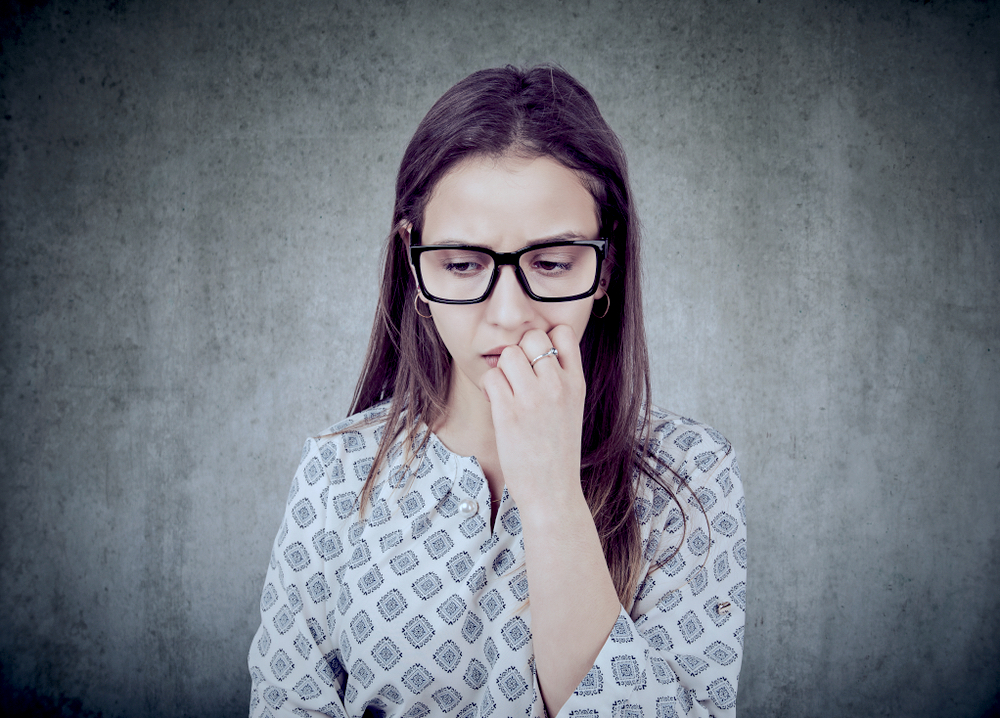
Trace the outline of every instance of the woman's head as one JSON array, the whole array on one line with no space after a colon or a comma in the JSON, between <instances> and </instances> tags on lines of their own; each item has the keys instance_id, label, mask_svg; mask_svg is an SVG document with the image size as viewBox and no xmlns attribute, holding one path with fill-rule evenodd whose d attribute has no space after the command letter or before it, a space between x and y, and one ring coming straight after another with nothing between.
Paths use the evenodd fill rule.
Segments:
<instances>
[{"instance_id":1,"label":"woman's head","mask_svg":"<svg viewBox=\"0 0 1000 718\"><path fill-rule=\"evenodd\" d=\"M451 172L474 161L497 162L549 158L576 174L593 199L598 234L610 241L604 272L606 283L597 294L599 315L607 309L606 317L590 319L581 345L588 370L588 384L603 378L596 386L607 386L607 369L614 364L644 379L646 374L645 347L642 329L638 255L638 224L633 215L624 153L616 137L601 115L590 93L563 70L551 67L539 67L524 71L509 67L477 71L451 88L434 105L418 127L405 152L397 179L393 223L388 245L379 318L392 338L392 348L399 352L398 371L421 367L423 376L404 381L426 395L417 403L425 409L442 406L450 372L450 358L432 322L418 317L413 300L417 290L409 262L410 226L419 233L423 228L427 206L440 182ZM383 373L379 395L397 395L403 387ZM621 366L621 349L629 350L626 365Z\"/></svg>"},{"instance_id":2,"label":"woman's head","mask_svg":"<svg viewBox=\"0 0 1000 718\"><path fill-rule=\"evenodd\" d=\"M505 346L518 345L530 330L551 331L558 325L569 326L579 342L591 319L594 302L603 298L609 272L603 258L608 241L600 238L595 202L579 175L548 156L525 158L507 155L501 158L474 156L459 162L439 180L424 211L422 231L412 230L411 242L416 244L414 270L421 288L419 307L426 323L432 324L452 360L448 403L461 402L464 396L475 402L485 389L483 379Z\"/></svg>"}]
</instances>

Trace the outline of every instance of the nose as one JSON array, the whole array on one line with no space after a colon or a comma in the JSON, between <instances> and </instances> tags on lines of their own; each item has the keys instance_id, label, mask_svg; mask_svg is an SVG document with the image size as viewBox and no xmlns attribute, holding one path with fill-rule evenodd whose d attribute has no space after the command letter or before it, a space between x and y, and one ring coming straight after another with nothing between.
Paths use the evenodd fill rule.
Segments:
<instances>
[{"instance_id":1,"label":"nose","mask_svg":"<svg viewBox=\"0 0 1000 718\"><path fill-rule=\"evenodd\" d=\"M489 322L507 328L516 328L529 322L535 313L534 301L526 294L519 283L513 266L504 266L500 268L496 284L486 301L487 305L486 317Z\"/></svg>"}]
</instances>

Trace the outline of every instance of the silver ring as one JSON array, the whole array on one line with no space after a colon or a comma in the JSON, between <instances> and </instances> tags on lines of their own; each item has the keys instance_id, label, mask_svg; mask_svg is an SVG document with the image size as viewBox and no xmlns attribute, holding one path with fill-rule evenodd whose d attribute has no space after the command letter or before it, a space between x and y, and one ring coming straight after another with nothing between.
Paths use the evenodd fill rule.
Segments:
<instances>
[{"instance_id":1,"label":"silver ring","mask_svg":"<svg viewBox=\"0 0 1000 718\"><path fill-rule=\"evenodd\" d=\"M553 347L546 352L540 355L534 359L530 362L530 366L533 368L535 364L542 359L551 356L558 357L558 353L557 348Z\"/></svg>"}]
</instances>

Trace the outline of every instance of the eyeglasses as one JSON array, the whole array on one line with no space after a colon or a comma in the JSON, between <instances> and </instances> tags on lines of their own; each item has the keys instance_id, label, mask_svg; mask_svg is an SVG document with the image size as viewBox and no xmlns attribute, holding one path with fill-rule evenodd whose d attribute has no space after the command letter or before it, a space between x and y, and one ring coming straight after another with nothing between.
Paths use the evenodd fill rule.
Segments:
<instances>
[{"instance_id":1,"label":"eyeglasses","mask_svg":"<svg viewBox=\"0 0 1000 718\"><path fill-rule=\"evenodd\" d=\"M411 259L421 291L427 300L448 304L470 304L482 302L490 295L497 282L502 265L512 265L519 284L531 299L542 302L557 302L577 300L593 295L598 288L602 263L606 255L608 240L602 238L593 240L563 240L531 245L515 252L499 253L483 247L459 245L412 245L410 249ZM415 230L411 232L412 242L419 242L419 235Z\"/></svg>"}]
</instances>

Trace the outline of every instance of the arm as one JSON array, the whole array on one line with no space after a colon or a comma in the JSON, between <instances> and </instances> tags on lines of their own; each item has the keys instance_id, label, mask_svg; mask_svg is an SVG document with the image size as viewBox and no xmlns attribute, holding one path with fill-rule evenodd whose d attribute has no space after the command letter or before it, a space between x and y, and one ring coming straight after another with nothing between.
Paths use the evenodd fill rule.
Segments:
<instances>
[{"instance_id":1,"label":"arm","mask_svg":"<svg viewBox=\"0 0 1000 718\"><path fill-rule=\"evenodd\" d=\"M499 455L505 481L521 512L531 599L533 645L538 682L548 713L572 715L578 708L601 709L613 704L648 703L653 715L667 701L682 715L732 715L740 661L745 589L745 540L740 560L733 558L745 530L735 506L743 496L728 442L712 430L687 422L681 431L660 427L657 441L680 443L659 448L665 462L688 480L687 485L674 487L681 504L671 511L666 500L651 502L642 523L663 522L657 530L644 526L649 558L669 558L679 543L678 554L648 575L629 614L620 606L580 484L579 463L583 406L585 391L577 341L568 327L557 327L547 334L527 332L519 348L508 347L484 383L491 405ZM690 492L705 489L708 481L726 475L729 488L702 513ZM559 350L559 363L546 359L531 368L528 359L547 350L546 339ZM713 576L719 576L726 591L713 599L705 587ZM708 615L727 602L729 613ZM682 509L688 520L686 532L678 520ZM728 506L727 520L720 512Z\"/></svg>"},{"instance_id":2,"label":"arm","mask_svg":"<svg viewBox=\"0 0 1000 718\"><path fill-rule=\"evenodd\" d=\"M250 706L250 716L347 716L343 709L344 675L333 640L333 629L327 617L337 615L331 595L333 573L332 560L343 552L342 543L334 531L327 503L331 476L341 470L336 441L322 442L310 439L303 449L302 460L293 480L283 520L275 540L260 602L261 623L251 645L248 662L253 685Z\"/></svg>"},{"instance_id":3,"label":"arm","mask_svg":"<svg viewBox=\"0 0 1000 718\"><path fill-rule=\"evenodd\" d=\"M581 490L578 497L550 498L543 504L530 504L527 510L519 508L524 535L525 554L530 595L532 637L539 685L549 715L554 717L591 668L619 615L621 607L590 512Z\"/></svg>"},{"instance_id":4,"label":"arm","mask_svg":"<svg viewBox=\"0 0 1000 718\"><path fill-rule=\"evenodd\" d=\"M614 705L627 715L626 708L639 707L644 715L733 717L742 656L746 595L746 532L743 493L738 467L729 443L715 431L676 417L660 425L656 438L666 459L687 481L671 485L678 500L669 499L666 490L647 479L637 509L643 525L647 558L655 558L630 610L623 610L589 673L560 711L560 716L601 714ZM687 516L686 529L681 520L681 511ZM693 495L700 496L703 511Z\"/></svg>"},{"instance_id":5,"label":"arm","mask_svg":"<svg viewBox=\"0 0 1000 718\"><path fill-rule=\"evenodd\" d=\"M502 354L497 368L484 378L496 432L497 448L506 486L517 503L523 528L530 599L532 635L536 674L547 711L554 716L592 666L618 616L621 607L580 482L581 432L586 391L577 338L568 326L557 326L547 334L537 330L525 333L520 347L508 347ZM532 369L527 355L539 356L553 345L559 352L558 358L545 358Z\"/></svg>"}]
</instances>

